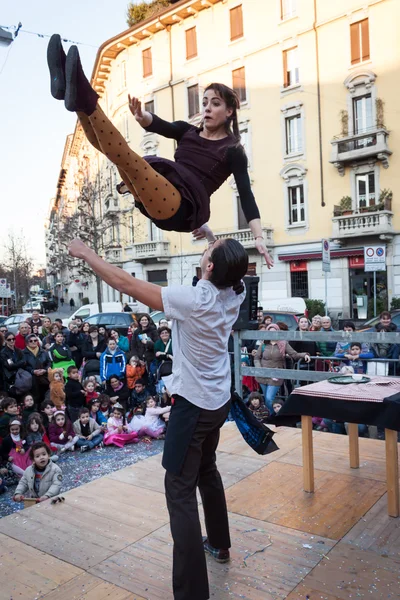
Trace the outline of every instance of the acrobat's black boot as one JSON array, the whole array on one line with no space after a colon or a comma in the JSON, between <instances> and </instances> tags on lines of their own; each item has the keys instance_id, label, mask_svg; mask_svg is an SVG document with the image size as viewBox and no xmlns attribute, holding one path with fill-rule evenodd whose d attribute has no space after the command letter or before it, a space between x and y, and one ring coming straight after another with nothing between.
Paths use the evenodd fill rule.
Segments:
<instances>
[{"instance_id":1,"label":"acrobat's black boot","mask_svg":"<svg viewBox=\"0 0 400 600\"><path fill-rule=\"evenodd\" d=\"M54 98L58 100L63 100L65 95L65 71L66 55L61 42L60 34L53 34L50 39L47 50L47 61L50 73L51 87L51 93Z\"/></svg>"},{"instance_id":2,"label":"acrobat's black boot","mask_svg":"<svg viewBox=\"0 0 400 600\"><path fill-rule=\"evenodd\" d=\"M65 108L72 112L83 112L89 116L93 113L96 107L99 96L93 89L85 75L82 67L77 47L74 45L70 47L67 55L65 71L66 75Z\"/></svg>"}]
</instances>

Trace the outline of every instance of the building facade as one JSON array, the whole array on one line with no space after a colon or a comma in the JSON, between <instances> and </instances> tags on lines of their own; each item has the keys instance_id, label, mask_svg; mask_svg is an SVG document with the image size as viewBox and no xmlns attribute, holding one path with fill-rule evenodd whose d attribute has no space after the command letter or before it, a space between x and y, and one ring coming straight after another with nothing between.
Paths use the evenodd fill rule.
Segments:
<instances>
[{"instance_id":1,"label":"building facade","mask_svg":"<svg viewBox=\"0 0 400 600\"><path fill-rule=\"evenodd\" d=\"M181 0L166 10L106 41L98 50L91 81L101 97L101 105L137 153L173 158L174 142L143 131L128 112L127 93L141 98L145 108L170 121L182 119L200 124L202 89L215 80L236 88L241 101L239 124L243 143L248 155L251 184L260 210L265 240L275 260L275 267L269 271L253 248L252 236L241 209L233 177L212 196L210 225L217 235L235 237L249 250L250 273L260 276L260 303L297 296L324 300L324 280L322 272L321 238L331 239L332 269L328 279L328 310L346 317L363 318L363 308L375 289L373 275L364 269L364 246L386 246L387 268L375 276L379 308L386 306L393 296L400 296L400 214L394 207L400 202L396 186L397 160L397 98L400 52L396 43L399 34L400 4L395 0L337 0L334 4L321 0ZM157 283L189 283L196 272L204 244L192 240L191 235L160 231L132 208L132 199L115 196L116 171L103 156L89 149L78 124L72 142L78 156L89 156L118 211L130 224L121 228L118 247L105 254L128 272ZM115 300L118 293L107 287L104 300ZM101 205L104 211L108 200L102 191Z\"/></svg>"}]
</instances>

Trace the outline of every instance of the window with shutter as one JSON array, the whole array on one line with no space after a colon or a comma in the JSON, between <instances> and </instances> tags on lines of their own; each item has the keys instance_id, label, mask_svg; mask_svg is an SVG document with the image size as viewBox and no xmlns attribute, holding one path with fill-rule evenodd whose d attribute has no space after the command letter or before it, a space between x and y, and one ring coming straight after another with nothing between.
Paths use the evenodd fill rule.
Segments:
<instances>
[{"instance_id":1,"label":"window with shutter","mask_svg":"<svg viewBox=\"0 0 400 600\"><path fill-rule=\"evenodd\" d=\"M238 39L243 37L243 20L242 5L240 5L230 10L230 37L231 41Z\"/></svg>"},{"instance_id":2,"label":"window with shutter","mask_svg":"<svg viewBox=\"0 0 400 600\"><path fill-rule=\"evenodd\" d=\"M150 47L142 51L143 73L144 78L152 75L153 72L152 67L152 51Z\"/></svg>"},{"instance_id":3,"label":"window with shutter","mask_svg":"<svg viewBox=\"0 0 400 600\"><path fill-rule=\"evenodd\" d=\"M243 66L242 68L236 69L232 71L232 76L233 86L232 86L234 90L237 94L241 103L247 100L246 92L245 69Z\"/></svg>"},{"instance_id":4,"label":"window with shutter","mask_svg":"<svg viewBox=\"0 0 400 600\"><path fill-rule=\"evenodd\" d=\"M283 51L284 82L284 88L289 87L295 85L299 83L299 72L298 55L298 51L297 47Z\"/></svg>"},{"instance_id":5,"label":"window with shutter","mask_svg":"<svg viewBox=\"0 0 400 600\"><path fill-rule=\"evenodd\" d=\"M144 107L145 111L152 113L156 112L155 111L154 100L150 100L152 101L145 102Z\"/></svg>"},{"instance_id":6,"label":"window with shutter","mask_svg":"<svg viewBox=\"0 0 400 600\"><path fill-rule=\"evenodd\" d=\"M369 28L369 23L368 18L350 25L351 51L351 64L357 64L370 58Z\"/></svg>"},{"instance_id":7,"label":"window with shutter","mask_svg":"<svg viewBox=\"0 0 400 600\"><path fill-rule=\"evenodd\" d=\"M197 51L197 38L196 27L193 27L185 31L186 39L186 60L192 59L197 56L198 52Z\"/></svg>"},{"instance_id":8,"label":"window with shutter","mask_svg":"<svg viewBox=\"0 0 400 600\"><path fill-rule=\"evenodd\" d=\"M187 88L188 98L188 118L191 118L195 116L200 113L199 98L199 87L197 84Z\"/></svg>"}]
</instances>

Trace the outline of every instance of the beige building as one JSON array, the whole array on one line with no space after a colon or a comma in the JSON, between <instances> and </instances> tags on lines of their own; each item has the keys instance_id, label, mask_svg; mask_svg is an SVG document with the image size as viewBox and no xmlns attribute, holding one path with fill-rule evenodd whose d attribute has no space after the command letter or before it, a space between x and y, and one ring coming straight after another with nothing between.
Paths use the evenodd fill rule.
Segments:
<instances>
[{"instance_id":1,"label":"beige building","mask_svg":"<svg viewBox=\"0 0 400 600\"><path fill-rule=\"evenodd\" d=\"M216 0L181 0L155 17L141 23L104 42L98 52L91 79L101 98L102 106L136 152L173 157L174 142L142 131L128 111L127 93L140 97L147 109L170 121L182 119L200 123L201 92L210 82L219 81L235 87L241 98L240 129L249 160L249 174L260 210L265 239L274 256L275 266L270 272L253 249L253 239L240 207L233 177L214 194L211 203L211 226L217 234L234 236L248 248L252 273L261 277L260 300L263 305L274 299L296 296L324 299L321 253L321 238L331 239L331 270L328 281L328 305L333 314L362 318L364 298L373 295L373 274L364 269L364 246L379 246L386 249L387 270L377 272L378 307L400 293L400 214L393 209L398 199L395 181L398 161L397 104L400 90L399 65L400 2L394 0ZM116 171L104 158L88 147L78 126L64 155L63 164L90 159L92 175L102 182L101 210L114 210L123 212L125 224L114 233L116 245L107 255L128 272L157 283L189 283L196 271L204 244L193 241L189 234L161 232L134 210L131 216L132 199L119 197L115 192ZM116 291L105 289L105 300L116 299ZM67 174L58 186L63 194ZM65 195L75 195L72 187Z\"/></svg>"}]
</instances>

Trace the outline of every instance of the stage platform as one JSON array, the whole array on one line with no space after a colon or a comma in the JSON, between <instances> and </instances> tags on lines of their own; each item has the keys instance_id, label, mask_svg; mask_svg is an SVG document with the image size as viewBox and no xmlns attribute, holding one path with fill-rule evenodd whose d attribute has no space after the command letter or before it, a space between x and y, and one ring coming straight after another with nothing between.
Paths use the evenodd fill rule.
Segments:
<instances>
[{"instance_id":1,"label":"stage platform","mask_svg":"<svg viewBox=\"0 0 400 600\"><path fill-rule=\"evenodd\" d=\"M385 443L377 440L360 439L360 469L349 469L347 437L314 431L315 494L303 493L301 430L279 427L275 439L281 450L261 458L245 444L233 423L227 423L222 430L218 461L227 494L232 540L231 561L230 565L220 565L207 558L212 599L277 600L346 600L364 598L392 600L400 598L400 519L388 518L385 482ZM144 600L172 600L171 581L172 543L163 488L163 473L160 454L65 493L66 503L53 505L47 502L0 519L0 599L5 600Z\"/></svg>"}]
</instances>

